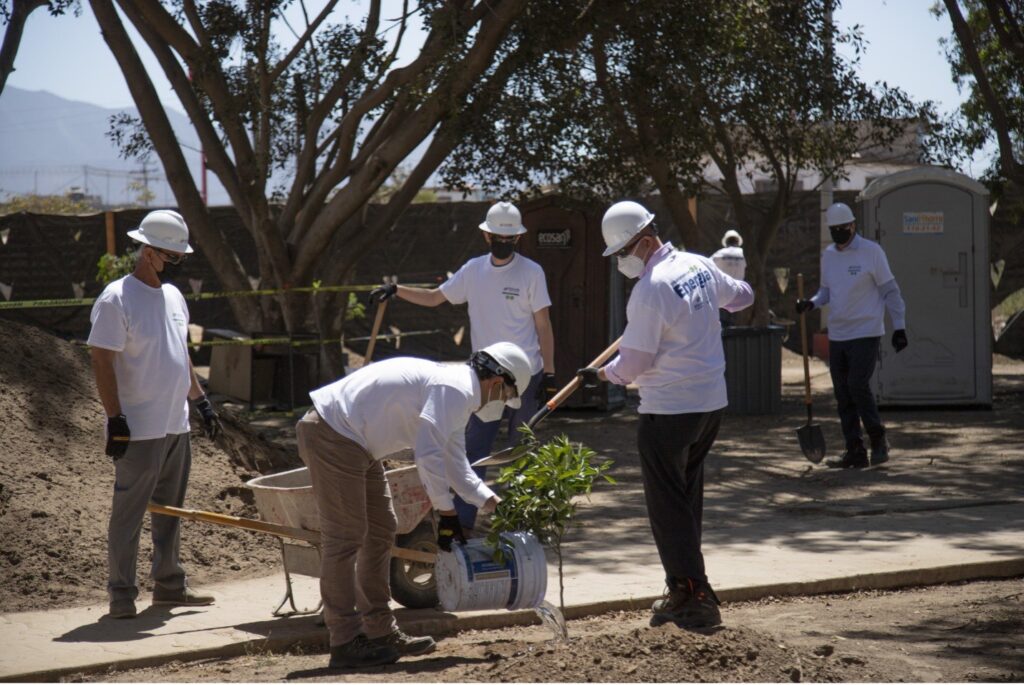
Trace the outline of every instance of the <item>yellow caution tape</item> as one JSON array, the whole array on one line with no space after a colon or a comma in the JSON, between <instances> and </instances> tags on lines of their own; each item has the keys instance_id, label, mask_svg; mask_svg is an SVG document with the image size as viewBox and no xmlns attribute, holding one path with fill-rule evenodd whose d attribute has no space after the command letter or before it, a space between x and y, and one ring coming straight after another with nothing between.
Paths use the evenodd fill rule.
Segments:
<instances>
[{"instance_id":1,"label":"yellow caution tape","mask_svg":"<svg viewBox=\"0 0 1024 685\"><path fill-rule=\"evenodd\" d=\"M309 286L281 289L272 289L241 291L232 291L205 293L192 293L183 295L186 300L203 300L251 296L271 296L280 294L330 292L368 292L381 286L379 284L371 285ZM61 307L84 306L92 305L97 298L73 298L65 299L29 300L0 302L0 310ZM422 284L410 283L409 287L431 287L435 284Z\"/></svg>"}]
</instances>

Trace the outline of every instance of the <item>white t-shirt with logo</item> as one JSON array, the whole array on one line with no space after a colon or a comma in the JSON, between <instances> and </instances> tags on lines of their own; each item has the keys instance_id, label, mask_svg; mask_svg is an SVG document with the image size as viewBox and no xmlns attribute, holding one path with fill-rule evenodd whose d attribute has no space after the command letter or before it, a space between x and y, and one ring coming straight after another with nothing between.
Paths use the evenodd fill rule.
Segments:
<instances>
[{"instance_id":1,"label":"white t-shirt with logo","mask_svg":"<svg viewBox=\"0 0 1024 685\"><path fill-rule=\"evenodd\" d=\"M821 286L829 290L828 336L830 340L843 341L861 338L882 336L884 332L884 301L879 291L879 287L895 279L884 252L879 244L856 234L851 243L840 252L833 243L823 251L821 261Z\"/></svg>"},{"instance_id":2,"label":"white t-shirt with logo","mask_svg":"<svg viewBox=\"0 0 1024 685\"><path fill-rule=\"evenodd\" d=\"M332 429L360 445L376 460L412 447L420 478L434 507L446 510L454 507L449 486L468 502L480 507L494 494L471 469L466 458L465 429L470 416L481 404L480 382L468 364L445 364L409 357L397 357L374 363L310 393L314 407Z\"/></svg>"},{"instance_id":3,"label":"white t-shirt with logo","mask_svg":"<svg viewBox=\"0 0 1024 685\"><path fill-rule=\"evenodd\" d=\"M530 359L532 375L538 373L543 366L538 337L533 314L551 305L543 268L535 262L516 253L510 263L500 266L493 265L489 254L469 260L450 278L439 287L441 291L451 304L468 303L472 350L476 351L498 342L512 342L521 347Z\"/></svg>"},{"instance_id":4,"label":"white t-shirt with logo","mask_svg":"<svg viewBox=\"0 0 1024 685\"><path fill-rule=\"evenodd\" d=\"M717 267L735 280L744 280L745 276L746 261L742 248L735 246L728 246L717 251L710 257Z\"/></svg>"},{"instance_id":5,"label":"white t-shirt with logo","mask_svg":"<svg viewBox=\"0 0 1024 685\"><path fill-rule=\"evenodd\" d=\"M652 366L634 379L640 394L639 412L650 414L700 413L720 409L728 405L725 378L725 363L718 309L727 307L738 297L750 297L750 286L723 273L706 257L675 250L667 243L652 260L653 268L648 268L635 285L627 305L627 323L620 346L656 355Z\"/></svg>"},{"instance_id":6,"label":"white t-shirt with logo","mask_svg":"<svg viewBox=\"0 0 1024 685\"><path fill-rule=\"evenodd\" d=\"M174 285L164 284L159 288L150 287L131 274L107 285L94 304L90 316L92 326L88 340L88 346L116 351L114 368L121 411L127 419L132 441L155 439L190 431L188 397L191 381L187 342L188 311L184 297Z\"/></svg>"}]
</instances>

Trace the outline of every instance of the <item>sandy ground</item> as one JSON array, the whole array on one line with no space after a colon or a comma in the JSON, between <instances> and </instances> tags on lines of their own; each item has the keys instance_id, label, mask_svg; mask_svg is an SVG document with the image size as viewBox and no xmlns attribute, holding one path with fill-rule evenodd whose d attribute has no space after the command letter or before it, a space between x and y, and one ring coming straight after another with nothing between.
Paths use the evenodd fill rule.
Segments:
<instances>
[{"instance_id":1,"label":"sandy ground","mask_svg":"<svg viewBox=\"0 0 1024 685\"><path fill-rule=\"evenodd\" d=\"M496 630L467 632L440 639L437 652L360 672L327 670L325 653L254 654L237 658L214 658L186 664L172 663L161 667L70 678L75 681L150 682L264 681L295 680L371 682L1010 682L1024 681L1024 578L906 590L767 600L723 606L724 627L715 631L687 632L670 625L650 629L645 612L616 613L569 622L569 641L557 643L542 625Z\"/></svg>"}]
</instances>

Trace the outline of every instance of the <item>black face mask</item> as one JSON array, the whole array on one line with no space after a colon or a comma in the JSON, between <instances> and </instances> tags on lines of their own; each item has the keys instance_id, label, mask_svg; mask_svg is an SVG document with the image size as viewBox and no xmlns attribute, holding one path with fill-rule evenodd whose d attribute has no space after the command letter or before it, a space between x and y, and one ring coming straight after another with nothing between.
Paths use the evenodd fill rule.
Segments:
<instances>
[{"instance_id":1,"label":"black face mask","mask_svg":"<svg viewBox=\"0 0 1024 685\"><path fill-rule=\"evenodd\" d=\"M832 240L838 245L845 245L850 239L852 235L852 231L849 227L843 226L830 226L829 229Z\"/></svg>"},{"instance_id":2,"label":"black face mask","mask_svg":"<svg viewBox=\"0 0 1024 685\"><path fill-rule=\"evenodd\" d=\"M158 274L159 280L163 283L172 283L175 278L180 274L182 264L174 264L164 261L163 268Z\"/></svg>"},{"instance_id":3,"label":"black face mask","mask_svg":"<svg viewBox=\"0 0 1024 685\"><path fill-rule=\"evenodd\" d=\"M490 243L490 252L493 257L500 260L506 259L513 254L515 247L515 243L513 242L498 241L493 239Z\"/></svg>"}]
</instances>

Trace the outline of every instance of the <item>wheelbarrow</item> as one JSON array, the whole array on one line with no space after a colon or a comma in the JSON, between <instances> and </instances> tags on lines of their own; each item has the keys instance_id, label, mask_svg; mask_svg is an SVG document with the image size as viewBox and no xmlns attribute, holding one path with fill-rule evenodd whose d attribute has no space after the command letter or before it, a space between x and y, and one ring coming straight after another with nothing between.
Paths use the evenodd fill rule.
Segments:
<instances>
[{"instance_id":1,"label":"wheelbarrow","mask_svg":"<svg viewBox=\"0 0 1024 685\"><path fill-rule=\"evenodd\" d=\"M151 512L272 534L278 538L285 575L285 594L273 613L274 617L318 612L321 607L300 610L296 605L291 576L295 574L316 577L320 576L319 518L308 469L304 467L251 479L246 484L253 492L260 519L256 520L215 513L150 504L147 509ZM435 525L428 496L419 479L415 465L385 471L397 520L397 535L390 566L391 597L407 608L432 608L438 604L434 575L434 565L437 553Z\"/></svg>"}]
</instances>

